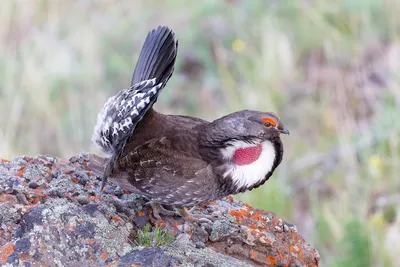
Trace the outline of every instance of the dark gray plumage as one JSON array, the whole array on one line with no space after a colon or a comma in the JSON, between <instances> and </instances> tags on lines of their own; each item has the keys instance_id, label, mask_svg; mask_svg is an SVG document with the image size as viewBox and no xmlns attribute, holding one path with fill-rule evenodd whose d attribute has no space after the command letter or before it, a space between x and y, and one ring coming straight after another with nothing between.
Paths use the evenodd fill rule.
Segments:
<instances>
[{"instance_id":1,"label":"dark gray plumage","mask_svg":"<svg viewBox=\"0 0 400 267\"><path fill-rule=\"evenodd\" d=\"M152 108L160 92L172 74L177 53L177 42L171 30L166 27L159 27L149 33L145 41L133 75L131 88L120 91L116 96L111 97L100 112L92 140L105 152L110 156L106 160L94 155L89 166L96 172L103 176L103 183L109 177L127 190L138 193L155 203L180 207L191 206L255 188L263 184L273 173L282 160L283 146L279 135L289 133L274 113L246 110L233 113L212 122L186 116L165 115L157 112Z\"/></svg>"}]
</instances>

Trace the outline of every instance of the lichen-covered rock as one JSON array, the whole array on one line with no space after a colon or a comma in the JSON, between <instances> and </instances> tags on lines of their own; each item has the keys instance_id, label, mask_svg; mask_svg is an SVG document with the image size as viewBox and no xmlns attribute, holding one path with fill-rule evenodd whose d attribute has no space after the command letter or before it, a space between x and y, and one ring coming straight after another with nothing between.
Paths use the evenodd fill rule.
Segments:
<instances>
[{"instance_id":1,"label":"lichen-covered rock","mask_svg":"<svg viewBox=\"0 0 400 267\"><path fill-rule=\"evenodd\" d=\"M178 217L165 217L161 220L155 220L146 201L139 196L125 192L116 184L108 184L103 192L99 191L101 180L92 174L87 165L89 158L87 154L83 154L66 161L48 156L26 157L19 157L11 161L1 160L0 165L0 265L9 266L292 266L319 266L319 253L309 246L298 233L296 227L281 220L272 213L257 210L243 203L230 198L205 204L193 211L215 216L213 223L189 223Z\"/></svg>"}]
</instances>

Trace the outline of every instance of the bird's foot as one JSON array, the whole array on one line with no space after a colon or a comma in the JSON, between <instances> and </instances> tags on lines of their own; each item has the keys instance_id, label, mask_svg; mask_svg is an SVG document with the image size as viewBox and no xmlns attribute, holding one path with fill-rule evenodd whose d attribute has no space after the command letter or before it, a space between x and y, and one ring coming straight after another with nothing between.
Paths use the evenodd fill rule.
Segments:
<instances>
[{"instance_id":1,"label":"bird's foot","mask_svg":"<svg viewBox=\"0 0 400 267\"><path fill-rule=\"evenodd\" d=\"M175 207L176 213L180 216L186 221L197 222L202 224L203 223L207 223L212 224L213 222L216 218L215 217L211 215L201 214L192 214L192 212L195 207L191 208L189 211L187 210L183 207Z\"/></svg>"},{"instance_id":2,"label":"bird's foot","mask_svg":"<svg viewBox=\"0 0 400 267\"><path fill-rule=\"evenodd\" d=\"M197 222L201 224L206 223L212 224L213 222L216 218L215 217L211 215L201 214L192 214L192 213L195 208L196 207L193 207L189 210L183 207L177 207L173 206L171 207L175 209L173 210L169 210L165 208L161 204L153 202L149 202L149 205L152 207L153 213L154 218L158 220L161 219L161 215L169 216L173 216L177 215L181 217L186 221L191 222Z\"/></svg>"},{"instance_id":3,"label":"bird's foot","mask_svg":"<svg viewBox=\"0 0 400 267\"><path fill-rule=\"evenodd\" d=\"M160 213L161 214L167 216L172 216L176 215L176 212L174 211L165 209L161 204L153 202L149 202L149 204L152 208L153 212L153 216L158 220L161 219Z\"/></svg>"}]
</instances>

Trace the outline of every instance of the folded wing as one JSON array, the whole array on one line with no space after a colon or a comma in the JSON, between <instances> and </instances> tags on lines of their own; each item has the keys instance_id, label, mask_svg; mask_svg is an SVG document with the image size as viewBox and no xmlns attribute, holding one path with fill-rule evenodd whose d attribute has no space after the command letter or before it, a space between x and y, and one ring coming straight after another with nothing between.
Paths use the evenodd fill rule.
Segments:
<instances>
[{"instance_id":1,"label":"folded wing","mask_svg":"<svg viewBox=\"0 0 400 267\"><path fill-rule=\"evenodd\" d=\"M191 146L194 145L193 136L179 136L167 137L152 140L139 147L125 156L120 158L118 162L118 173L110 178L128 180L130 185L134 186L143 195L151 200L162 204L175 205L181 205L189 203L193 205L214 199L218 196L219 192L211 166L200 158L198 154L194 154Z\"/></svg>"}]
</instances>

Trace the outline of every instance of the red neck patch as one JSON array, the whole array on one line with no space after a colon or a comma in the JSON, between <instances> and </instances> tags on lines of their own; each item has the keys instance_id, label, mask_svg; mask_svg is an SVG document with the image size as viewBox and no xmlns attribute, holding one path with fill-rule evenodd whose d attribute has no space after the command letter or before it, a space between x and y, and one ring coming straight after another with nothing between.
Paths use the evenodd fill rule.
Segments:
<instances>
[{"instance_id":1,"label":"red neck patch","mask_svg":"<svg viewBox=\"0 0 400 267\"><path fill-rule=\"evenodd\" d=\"M234 153L232 158L236 165L247 165L252 163L258 159L261 154L262 150L262 146L260 143L259 145L245 148L242 148L236 149Z\"/></svg>"}]
</instances>

